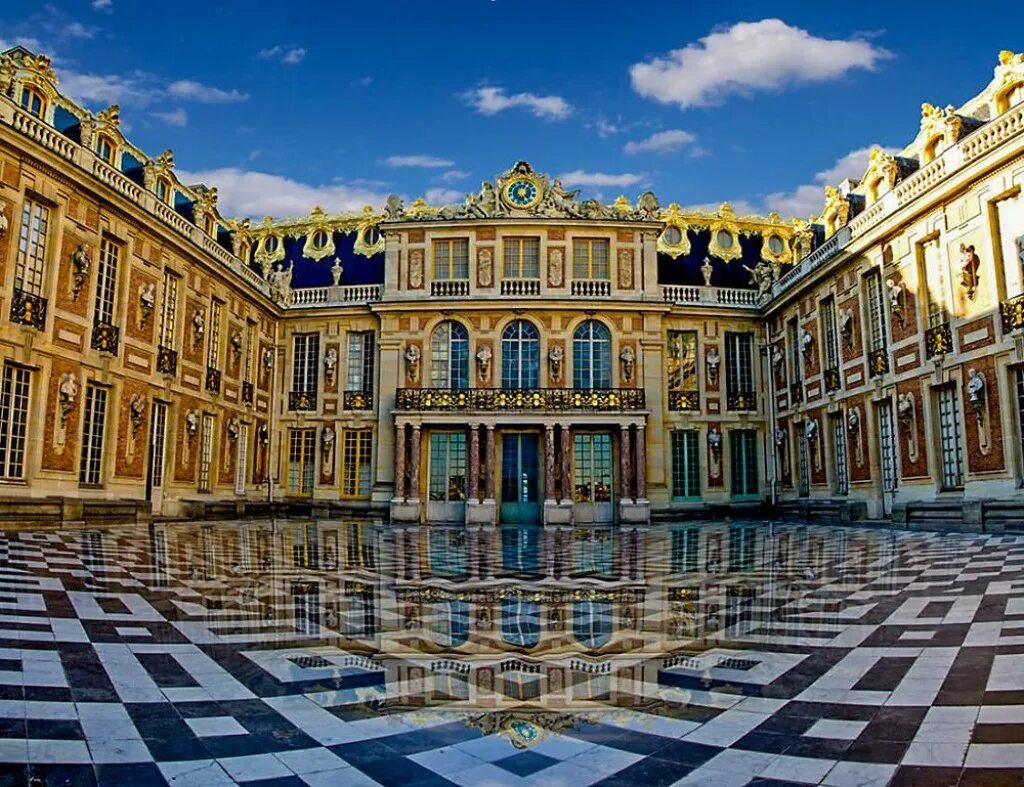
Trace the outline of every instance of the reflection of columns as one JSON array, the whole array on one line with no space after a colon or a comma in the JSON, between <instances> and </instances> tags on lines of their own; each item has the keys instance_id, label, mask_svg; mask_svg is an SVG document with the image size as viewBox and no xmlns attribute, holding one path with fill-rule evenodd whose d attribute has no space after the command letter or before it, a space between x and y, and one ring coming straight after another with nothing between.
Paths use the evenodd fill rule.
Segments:
<instances>
[{"instance_id":1,"label":"reflection of columns","mask_svg":"<svg viewBox=\"0 0 1024 787\"><path fill-rule=\"evenodd\" d=\"M646 563L646 531L642 529L637 529L637 538L636 551L637 555L636 562L637 581L644 581L646 577L645 565Z\"/></svg>"},{"instance_id":2,"label":"reflection of columns","mask_svg":"<svg viewBox=\"0 0 1024 787\"><path fill-rule=\"evenodd\" d=\"M409 488L409 499L419 501L419 496L420 454L421 448L420 444L421 432L421 428L419 424L412 424L410 460L411 465L409 475L410 479Z\"/></svg>"},{"instance_id":3,"label":"reflection of columns","mask_svg":"<svg viewBox=\"0 0 1024 787\"><path fill-rule=\"evenodd\" d=\"M469 458L469 486L467 494L467 499L475 504L479 499L479 424L475 423L470 423Z\"/></svg>"},{"instance_id":4,"label":"reflection of columns","mask_svg":"<svg viewBox=\"0 0 1024 787\"><path fill-rule=\"evenodd\" d=\"M485 498L489 500L495 500L495 426L491 424L486 425L485 460Z\"/></svg>"},{"instance_id":5,"label":"reflection of columns","mask_svg":"<svg viewBox=\"0 0 1024 787\"><path fill-rule=\"evenodd\" d=\"M404 528L399 528L395 534L395 563L397 571L397 579L402 580L406 580L405 533Z\"/></svg>"},{"instance_id":6,"label":"reflection of columns","mask_svg":"<svg viewBox=\"0 0 1024 787\"><path fill-rule=\"evenodd\" d=\"M399 422L396 426L395 461L395 477L394 482L395 488L394 495L396 499L401 500L405 498L406 462L406 441L405 436L406 430L406 426L404 422Z\"/></svg>"},{"instance_id":7,"label":"reflection of columns","mask_svg":"<svg viewBox=\"0 0 1024 787\"><path fill-rule=\"evenodd\" d=\"M556 541L556 532L555 528L545 528L544 532L545 552L544 560L546 577L550 579L555 577L556 559L556 555L558 548L558 544Z\"/></svg>"},{"instance_id":8,"label":"reflection of columns","mask_svg":"<svg viewBox=\"0 0 1024 787\"><path fill-rule=\"evenodd\" d=\"M547 424L545 427L545 440L544 444L545 458L545 476L544 480L545 486L544 499L553 501L557 498L555 497L554 464L554 424Z\"/></svg>"},{"instance_id":9,"label":"reflection of columns","mask_svg":"<svg viewBox=\"0 0 1024 787\"><path fill-rule=\"evenodd\" d=\"M420 527L413 527L408 530L410 540L412 544L411 555L411 580L419 580L421 577L421 560ZM419 430L419 426L414 426L414 436Z\"/></svg>"},{"instance_id":10,"label":"reflection of columns","mask_svg":"<svg viewBox=\"0 0 1024 787\"><path fill-rule=\"evenodd\" d=\"M480 529L475 527L468 530L469 553L469 575L471 579L475 579L479 578L480 550Z\"/></svg>"},{"instance_id":11,"label":"reflection of columns","mask_svg":"<svg viewBox=\"0 0 1024 787\"><path fill-rule=\"evenodd\" d=\"M639 424L636 428L636 439L635 443L636 463L636 496L638 500L646 499L646 454L645 425Z\"/></svg>"},{"instance_id":12,"label":"reflection of columns","mask_svg":"<svg viewBox=\"0 0 1024 787\"><path fill-rule=\"evenodd\" d=\"M633 533L636 531L630 530L623 530L620 534L620 580L627 581L630 579L631 573Z\"/></svg>"},{"instance_id":13,"label":"reflection of columns","mask_svg":"<svg viewBox=\"0 0 1024 787\"><path fill-rule=\"evenodd\" d=\"M557 532L558 540L557 561L556 578L561 579L567 574L571 559L572 541L572 529L565 527L559 527Z\"/></svg>"},{"instance_id":14,"label":"reflection of columns","mask_svg":"<svg viewBox=\"0 0 1024 787\"><path fill-rule=\"evenodd\" d=\"M485 526L481 532L481 539L482 547L481 552L484 561L483 568L483 572L486 579L491 580L495 578L494 564L495 566L494 555L495 527L492 525Z\"/></svg>"},{"instance_id":15,"label":"reflection of columns","mask_svg":"<svg viewBox=\"0 0 1024 787\"><path fill-rule=\"evenodd\" d=\"M621 499L625 502L632 501L631 486L631 451L630 428L627 424L620 427L620 448L621 482Z\"/></svg>"},{"instance_id":16,"label":"reflection of columns","mask_svg":"<svg viewBox=\"0 0 1024 787\"><path fill-rule=\"evenodd\" d=\"M561 499L563 503L571 502L572 498L572 489L571 468L570 459L571 455L570 436L570 428L568 424L562 424L560 428L561 438Z\"/></svg>"}]
</instances>

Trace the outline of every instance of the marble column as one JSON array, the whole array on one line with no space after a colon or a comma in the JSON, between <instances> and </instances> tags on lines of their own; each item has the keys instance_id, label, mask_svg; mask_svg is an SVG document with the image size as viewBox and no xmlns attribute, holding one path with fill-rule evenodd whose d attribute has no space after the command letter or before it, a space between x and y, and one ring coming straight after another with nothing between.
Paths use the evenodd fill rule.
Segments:
<instances>
[{"instance_id":1,"label":"marble column","mask_svg":"<svg viewBox=\"0 0 1024 787\"><path fill-rule=\"evenodd\" d=\"M560 427L561 439L561 499L564 504L572 501L571 455L571 439L570 428L568 424L562 424Z\"/></svg>"},{"instance_id":2,"label":"marble column","mask_svg":"<svg viewBox=\"0 0 1024 787\"><path fill-rule=\"evenodd\" d=\"M646 432L645 425L639 424L636 428L635 448L636 458L636 464L635 468L636 478L636 496L638 500L646 499Z\"/></svg>"},{"instance_id":3,"label":"marble column","mask_svg":"<svg viewBox=\"0 0 1024 787\"><path fill-rule=\"evenodd\" d=\"M545 439L544 443L545 461L545 474L544 481L545 485L544 496L545 500L553 501L556 499L555 490L555 469L554 424L547 424L545 427Z\"/></svg>"},{"instance_id":4,"label":"marble column","mask_svg":"<svg viewBox=\"0 0 1024 787\"><path fill-rule=\"evenodd\" d=\"M409 476L409 500L419 500L420 469L421 433L421 428L419 424L413 424L411 431L410 469Z\"/></svg>"},{"instance_id":5,"label":"marble column","mask_svg":"<svg viewBox=\"0 0 1024 787\"><path fill-rule=\"evenodd\" d=\"M621 483L621 498L623 502L632 502L632 497L631 489L632 485L631 480L632 472L631 449L630 429L629 425L622 425L620 428L620 461Z\"/></svg>"},{"instance_id":6,"label":"marble column","mask_svg":"<svg viewBox=\"0 0 1024 787\"><path fill-rule=\"evenodd\" d=\"M395 461L394 496L396 500L403 500L405 496L406 480L406 426L404 422L399 422L396 426Z\"/></svg>"},{"instance_id":7,"label":"marble column","mask_svg":"<svg viewBox=\"0 0 1024 787\"><path fill-rule=\"evenodd\" d=\"M485 498L489 500L495 500L495 426L491 424L486 425L485 460Z\"/></svg>"},{"instance_id":8,"label":"marble column","mask_svg":"<svg viewBox=\"0 0 1024 787\"><path fill-rule=\"evenodd\" d=\"M469 427L470 432L469 437L469 472L467 496L467 500L477 504L479 500L479 424L475 423L471 423Z\"/></svg>"}]
</instances>

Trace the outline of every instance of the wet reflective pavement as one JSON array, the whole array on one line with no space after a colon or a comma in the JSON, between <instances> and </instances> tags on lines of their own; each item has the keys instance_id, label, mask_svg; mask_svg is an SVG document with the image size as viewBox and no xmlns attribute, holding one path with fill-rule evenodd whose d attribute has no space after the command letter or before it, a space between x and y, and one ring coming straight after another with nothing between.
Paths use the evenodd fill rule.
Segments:
<instances>
[{"instance_id":1,"label":"wet reflective pavement","mask_svg":"<svg viewBox=\"0 0 1024 787\"><path fill-rule=\"evenodd\" d=\"M1024 537L952 535L755 523L692 523L626 530L599 527L395 528L360 522L276 520L0 534L0 784L44 784L545 785L831 784L835 786L1024 784Z\"/></svg>"}]
</instances>

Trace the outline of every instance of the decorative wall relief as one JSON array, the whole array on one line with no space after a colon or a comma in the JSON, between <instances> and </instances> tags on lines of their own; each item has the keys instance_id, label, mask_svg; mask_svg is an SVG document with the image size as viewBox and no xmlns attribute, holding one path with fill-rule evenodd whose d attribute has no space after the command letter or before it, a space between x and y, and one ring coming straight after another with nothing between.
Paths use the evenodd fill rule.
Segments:
<instances>
[{"instance_id":1,"label":"decorative wall relief","mask_svg":"<svg viewBox=\"0 0 1024 787\"><path fill-rule=\"evenodd\" d=\"M618 253L618 284L620 289L629 290L633 289L634 285L634 275L633 254L631 250L627 249L620 249Z\"/></svg>"},{"instance_id":2,"label":"decorative wall relief","mask_svg":"<svg viewBox=\"0 0 1024 787\"><path fill-rule=\"evenodd\" d=\"M193 314L191 323L192 327L192 333L193 345L196 349L201 345L205 334L205 314L203 310L197 308Z\"/></svg>"},{"instance_id":3,"label":"decorative wall relief","mask_svg":"<svg viewBox=\"0 0 1024 787\"><path fill-rule=\"evenodd\" d=\"M152 317L155 310L156 292L156 285L152 282L148 282L139 286L138 291L139 323L141 327L145 327Z\"/></svg>"},{"instance_id":4,"label":"decorative wall relief","mask_svg":"<svg viewBox=\"0 0 1024 787\"><path fill-rule=\"evenodd\" d=\"M71 373L65 373L60 378L58 390L60 409L60 424L63 429L68 419L76 404L79 391L77 376Z\"/></svg>"},{"instance_id":5,"label":"decorative wall relief","mask_svg":"<svg viewBox=\"0 0 1024 787\"><path fill-rule=\"evenodd\" d=\"M968 378L965 385L968 403L975 415L978 427L978 437L979 449L984 453L989 453L991 443L989 431L987 381L984 374L971 367L968 370Z\"/></svg>"},{"instance_id":6,"label":"decorative wall relief","mask_svg":"<svg viewBox=\"0 0 1024 787\"><path fill-rule=\"evenodd\" d=\"M717 479L721 477L722 469L721 465L722 449L722 435L717 426L708 431L707 440L709 459L709 474L713 479Z\"/></svg>"},{"instance_id":7,"label":"decorative wall relief","mask_svg":"<svg viewBox=\"0 0 1024 787\"><path fill-rule=\"evenodd\" d=\"M810 449L810 453L813 459L814 468L820 470L821 466L821 460L820 451L817 442L818 438L819 426L817 419L811 418L804 421L804 436Z\"/></svg>"},{"instance_id":8,"label":"decorative wall relief","mask_svg":"<svg viewBox=\"0 0 1024 787\"><path fill-rule=\"evenodd\" d=\"M631 346L625 346L620 352L619 357L621 369L622 381L628 384L632 384L634 380L636 359L635 352Z\"/></svg>"},{"instance_id":9,"label":"decorative wall relief","mask_svg":"<svg viewBox=\"0 0 1024 787\"><path fill-rule=\"evenodd\" d=\"M191 458L192 448L198 428L199 420L199 414L198 410L191 408L186 411L184 417L184 435L185 439L182 444L182 462L184 467L189 467L191 464Z\"/></svg>"},{"instance_id":10,"label":"decorative wall relief","mask_svg":"<svg viewBox=\"0 0 1024 787\"><path fill-rule=\"evenodd\" d=\"M908 392L897 395L897 417L900 425L905 433L908 456L911 462L916 462L918 457L917 422L917 416L916 399L914 394Z\"/></svg>"},{"instance_id":11,"label":"decorative wall relief","mask_svg":"<svg viewBox=\"0 0 1024 787\"><path fill-rule=\"evenodd\" d=\"M86 243L80 243L71 254L72 274L72 298L76 303L88 278L92 263L91 252L91 247Z\"/></svg>"},{"instance_id":12,"label":"decorative wall relief","mask_svg":"<svg viewBox=\"0 0 1024 787\"><path fill-rule=\"evenodd\" d=\"M135 456L141 430L145 420L147 401L145 395L136 392L129 401L128 412L129 429L125 443L125 456L130 460Z\"/></svg>"},{"instance_id":13,"label":"decorative wall relief","mask_svg":"<svg viewBox=\"0 0 1024 787\"><path fill-rule=\"evenodd\" d=\"M493 262L493 251L489 248L481 248L478 253L478 260L477 277L479 286L487 288L492 286L494 277Z\"/></svg>"},{"instance_id":14,"label":"decorative wall relief","mask_svg":"<svg viewBox=\"0 0 1024 787\"><path fill-rule=\"evenodd\" d=\"M862 467L864 463L863 436L861 425L861 409L857 406L853 406L847 413L846 425L847 429L851 436L851 446L853 450L854 463L858 467Z\"/></svg>"},{"instance_id":15,"label":"decorative wall relief","mask_svg":"<svg viewBox=\"0 0 1024 787\"><path fill-rule=\"evenodd\" d=\"M0 238L5 237L8 231L9 227L9 222L3 210L0 208Z\"/></svg>"},{"instance_id":16,"label":"decorative wall relief","mask_svg":"<svg viewBox=\"0 0 1024 787\"><path fill-rule=\"evenodd\" d=\"M705 360L707 371L708 382L713 386L717 387L719 370L721 359L717 346L711 346L706 350Z\"/></svg>"},{"instance_id":17,"label":"decorative wall relief","mask_svg":"<svg viewBox=\"0 0 1024 787\"><path fill-rule=\"evenodd\" d=\"M404 354L406 369L406 375L409 382L413 384L419 382L420 372L421 351L418 345L409 344Z\"/></svg>"},{"instance_id":18,"label":"decorative wall relief","mask_svg":"<svg viewBox=\"0 0 1024 787\"><path fill-rule=\"evenodd\" d=\"M262 360L264 371L269 375L273 368L274 362L274 353L272 349L268 348L264 350Z\"/></svg>"},{"instance_id":19,"label":"decorative wall relief","mask_svg":"<svg viewBox=\"0 0 1024 787\"><path fill-rule=\"evenodd\" d=\"M901 327L905 327L906 318L905 309L905 293L902 285L892 278L886 279L886 286L888 293L890 311L893 317Z\"/></svg>"},{"instance_id":20,"label":"decorative wall relief","mask_svg":"<svg viewBox=\"0 0 1024 787\"><path fill-rule=\"evenodd\" d=\"M559 384L562 379L563 350L561 345L554 345L549 349L548 356L549 372L550 382L553 384Z\"/></svg>"},{"instance_id":21,"label":"decorative wall relief","mask_svg":"<svg viewBox=\"0 0 1024 787\"><path fill-rule=\"evenodd\" d=\"M489 382L491 377L491 366L493 353L489 345L483 345L476 352L477 373L480 382L485 384Z\"/></svg>"},{"instance_id":22,"label":"decorative wall relief","mask_svg":"<svg viewBox=\"0 0 1024 787\"><path fill-rule=\"evenodd\" d=\"M560 247L550 248L549 254L548 267L548 282L551 287L563 287L565 276L564 250Z\"/></svg>"},{"instance_id":23,"label":"decorative wall relief","mask_svg":"<svg viewBox=\"0 0 1024 787\"><path fill-rule=\"evenodd\" d=\"M975 245L959 244L961 277L960 284L965 289L967 297L971 302L975 300L980 282L980 271L981 261L975 251Z\"/></svg>"},{"instance_id":24,"label":"decorative wall relief","mask_svg":"<svg viewBox=\"0 0 1024 787\"><path fill-rule=\"evenodd\" d=\"M335 381L338 363L338 350L334 347L329 347L326 351L324 357L324 368L325 380L328 385L333 386Z\"/></svg>"},{"instance_id":25,"label":"decorative wall relief","mask_svg":"<svg viewBox=\"0 0 1024 787\"><path fill-rule=\"evenodd\" d=\"M409 252L409 262L408 281L410 289L419 289L423 287L424 279L424 251L421 249L414 249Z\"/></svg>"},{"instance_id":26,"label":"decorative wall relief","mask_svg":"<svg viewBox=\"0 0 1024 787\"><path fill-rule=\"evenodd\" d=\"M777 382L780 384L784 383L785 373L784 363L785 359L783 351L779 345L772 346L771 357L771 365Z\"/></svg>"},{"instance_id":27,"label":"decorative wall relief","mask_svg":"<svg viewBox=\"0 0 1024 787\"><path fill-rule=\"evenodd\" d=\"M231 332L229 342L232 352L236 359L240 358L243 350L244 342L241 331L237 329Z\"/></svg>"},{"instance_id":28,"label":"decorative wall relief","mask_svg":"<svg viewBox=\"0 0 1024 787\"><path fill-rule=\"evenodd\" d=\"M848 349L852 349L854 345L854 337L853 333L854 325L854 313L852 309L848 308L841 311L839 317L839 324L840 334L844 341L845 345Z\"/></svg>"}]
</instances>

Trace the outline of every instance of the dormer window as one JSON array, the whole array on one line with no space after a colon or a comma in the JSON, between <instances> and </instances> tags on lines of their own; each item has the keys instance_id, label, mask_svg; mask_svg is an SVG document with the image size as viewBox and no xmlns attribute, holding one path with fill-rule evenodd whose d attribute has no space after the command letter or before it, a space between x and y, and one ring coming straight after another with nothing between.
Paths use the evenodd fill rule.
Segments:
<instances>
[{"instance_id":1,"label":"dormer window","mask_svg":"<svg viewBox=\"0 0 1024 787\"><path fill-rule=\"evenodd\" d=\"M22 108L35 117L42 118L46 107L46 102L42 94L33 88L27 86L22 88L21 103Z\"/></svg>"},{"instance_id":2,"label":"dormer window","mask_svg":"<svg viewBox=\"0 0 1024 787\"><path fill-rule=\"evenodd\" d=\"M784 240L778 235L770 235L768 238L768 248L773 255L781 255L784 250Z\"/></svg>"},{"instance_id":3,"label":"dormer window","mask_svg":"<svg viewBox=\"0 0 1024 787\"><path fill-rule=\"evenodd\" d=\"M924 163L928 163L934 160L940 153L940 147L943 141L943 137L940 135L931 140L924 148L923 155Z\"/></svg>"},{"instance_id":4,"label":"dormer window","mask_svg":"<svg viewBox=\"0 0 1024 787\"><path fill-rule=\"evenodd\" d=\"M996 104L996 110L999 115L1008 110L1014 106L1024 101L1024 82L1018 82L1003 92L997 97Z\"/></svg>"},{"instance_id":5,"label":"dormer window","mask_svg":"<svg viewBox=\"0 0 1024 787\"><path fill-rule=\"evenodd\" d=\"M205 219L205 230L207 234L211 237L216 237L217 227L216 220L211 216L207 216Z\"/></svg>"},{"instance_id":6,"label":"dormer window","mask_svg":"<svg viewBox=\"0 0 1024 787\"><path fill-rule=\"evenodd\" d=\"M159 178L156 183L156 196L163 204L170 204L171 190L171 184L166 178Z\"/></svg>"},{"instance_id":7,"label":"dormer window","mask_svg":"<svg viewBox=\"0 0 1024 787\"><path fill-rule=\"evenodd\" d=\"M716 242L719 247L727 250L731 248L733 244L733 236L726 230L719 230L716 236Z\"/></svg>"},{"instance_id":8,"label":"dormer window","mask_svg":"<svg viewBox=\"0 0 1024 787\"><path fill-rule=\"evenodd\" d=\"M98 135L96 142L96 154L105 162L109 164L113 164L114 150L114 146L110 139L103 135Z\"/></svg>"},{"instance_id":9,"label":"dormer window","mask_svg":"<svg viewBox=\"0 0 1024 787\"><path fill-rule=\"evenodd\" d=\"M277 251L279 245L279 241L277 237L273 235L267 235L263 243L263 248L266 253L271 254Z\"/></svg>"},{"instance_id":10,"label":"dormer window","mask_svg":"<svg viewBox=\"0 0 1024 787\"><path fill-rule=\"evenodd\" d=\"M674 246L679 244L682 239L682 232L679 227L669 226L663 231L663 240L666 244Z\"/></svg>"}]
</instances>

